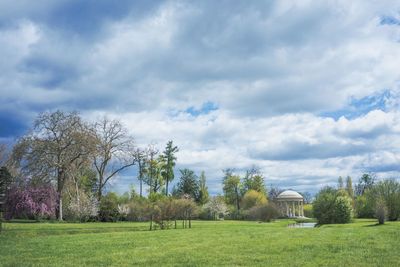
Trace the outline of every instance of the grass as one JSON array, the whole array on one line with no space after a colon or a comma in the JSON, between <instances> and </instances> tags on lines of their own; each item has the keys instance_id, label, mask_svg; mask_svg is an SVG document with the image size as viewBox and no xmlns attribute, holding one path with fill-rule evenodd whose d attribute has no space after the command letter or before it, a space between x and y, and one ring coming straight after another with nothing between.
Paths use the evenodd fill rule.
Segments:
<instances>
[{"instance_id":1,"label":"grass","mask_svg":"<svg viewBox=\"0 0 400 267\"><path fill-rule=\"evenodd\" d=\"M382 226L375 226L376 220L358 220L351 224L341 225L328 225L312 229L287 228L287 224L295 221L282 220L271 223L265 223L234 221L194 221L192 229L180 229L148 231L148 223L87 223L83 224L65 223L4 223L5 230L0 235L0 266L81 266L85 265L98 266L266 266L400 266L400 222L389 222Z\"/></svg>"}]
</instances>

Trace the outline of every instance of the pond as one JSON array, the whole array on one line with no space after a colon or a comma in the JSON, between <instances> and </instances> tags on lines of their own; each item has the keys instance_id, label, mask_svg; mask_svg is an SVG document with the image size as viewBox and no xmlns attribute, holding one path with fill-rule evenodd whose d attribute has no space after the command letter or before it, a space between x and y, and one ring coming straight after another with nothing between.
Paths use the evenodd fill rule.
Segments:
<instances>
[{"instance_id":1,"label":"pond","mask_svg":"<svg viewBox=\"0 0 400 267\"><path fill-rule=\"evenodd\" d=\"M311 223L297 223L289 224L288 227L291 228L314 228L316 225L316 223L309 222Z\"/></svg>"}]
</instances>

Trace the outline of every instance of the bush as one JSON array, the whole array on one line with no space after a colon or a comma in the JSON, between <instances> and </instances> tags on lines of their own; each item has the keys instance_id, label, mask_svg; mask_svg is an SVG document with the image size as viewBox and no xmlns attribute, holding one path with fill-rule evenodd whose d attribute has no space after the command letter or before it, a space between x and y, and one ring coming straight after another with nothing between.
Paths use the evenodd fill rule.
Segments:
<instances>
[{"instance_id":1,"label":"bush","mask_svg":"<svg viewBox=\"0 0 400 267\"><path fill-rule=\"evenodd\" d=\"M345 194L341 194L341 192L333 188L329 187L325 187L317 194L316 199L313 204L313 213L319 224L345 223L349 223L352 218L352 208L351 199Z\"/></svg>"},{"instance_id":2,"label":"bush","mask_svg":"<svg viewBox=\"0 0 400 267\"><path fill-rule=\"evenodd\" d=\"M114 193L108 193L107 195L103 196L100 202L99 220L105 222L114 222L118 220L120 215L119 213L118 204L118 196Z\"/></svg>"},{"instance_id":3,"label":"bush","mask_svg":"<svg viewBox=\"0 0 400 267\"><path fill-rule=\"evenodd\" d=\"M256 206L252 208L248 211L247 215L249 219L262 221L267 222L269 222L274 219L278 218L279 214L279 212L275 206L275 205L271 203L269 204L264 204Z\"/></svg>"}]
</instances>

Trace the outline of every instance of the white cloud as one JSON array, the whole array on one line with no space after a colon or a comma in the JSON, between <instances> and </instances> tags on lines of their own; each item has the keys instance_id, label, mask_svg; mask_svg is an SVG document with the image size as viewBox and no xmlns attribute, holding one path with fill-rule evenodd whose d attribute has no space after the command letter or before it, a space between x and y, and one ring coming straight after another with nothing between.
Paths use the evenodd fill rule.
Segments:
<instances>
[{"instance_id":1,"label":"white cloud","mask_svg":"<svg viewBox=\"0 0 400 267\"><path fill-rule=\"evenodd\" d=\"M400 6L394 1L367 2L363 1L291 1L230 3L211 1L194 2L166 1L138 14L141 7L126 5L126 12L110 10L113 16L106 16L105 7L98 9L100 17L92 27L79 17L75 26L53 19L59 10L74 10L79 1L64 1L60 4L48 5L47 1L41 1L33 10L22 6L0 6L10 10L10 15L0 11L0 22L5 21L0 29L0 57L8 60L0 61L0 86L2 110L22 114L29 120L39 111L58 108L80 110L88 119L104 113L121 118L129 127L141 146L154 141L161 145L171 138L180 146L179 166L207 171L217 193L222 168L233 167L241 170L253 164L259 165L273 183L311 191L315 184L331 183L338 175L356 175L365 170L375 170L380 173L396 173L395 162L399 156L399 91L400 26L380 24L380 16L393 16ZM352 100L378 94L386 90L391 92L385 106L354 119L343 118L337 119L321 117L321 113L348 108ZM219 109L195 117L184 111L191 107L199 108L206 102L214 103ZM64 17L68 23L76 14Z\"/></svg>"}]
</instances>

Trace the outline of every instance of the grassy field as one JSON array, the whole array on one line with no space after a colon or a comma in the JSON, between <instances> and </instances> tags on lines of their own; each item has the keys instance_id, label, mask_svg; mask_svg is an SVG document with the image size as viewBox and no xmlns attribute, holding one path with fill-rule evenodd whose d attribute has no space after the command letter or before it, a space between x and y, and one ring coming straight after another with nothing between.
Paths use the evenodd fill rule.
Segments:
<instances>
[{"instance_id":1,"label":"grassy field","mask_svg":"<svg viewBox=\"0 0 400 267\"><path fill-rule=\"evenodd\" d=\"M147 231L148 224L140 223L88 223L84 224L62 223L4 223L5 230L0 236L0 266L80 266L84 265L103 266L113 265L118 266L138 265L147 266L279 266L400 266L400 222L390 222L383 226L374 226L375 220L359 220L354 223L345 225L329 225L311 229L288 228L287 224L292 221L283 220L271 223L228 221L209 222L205 221L194 221L192 229L186 229Z\"/></svg>"}]
</instances>

